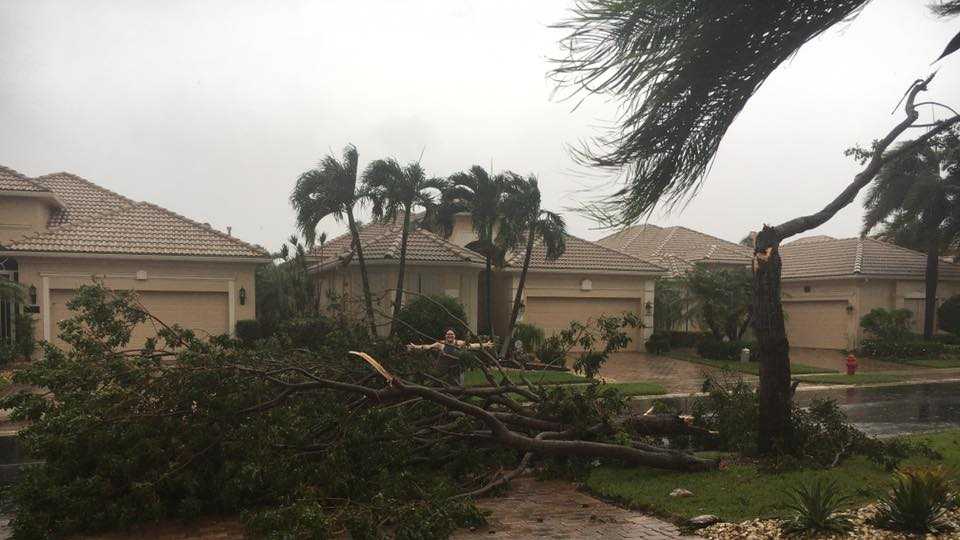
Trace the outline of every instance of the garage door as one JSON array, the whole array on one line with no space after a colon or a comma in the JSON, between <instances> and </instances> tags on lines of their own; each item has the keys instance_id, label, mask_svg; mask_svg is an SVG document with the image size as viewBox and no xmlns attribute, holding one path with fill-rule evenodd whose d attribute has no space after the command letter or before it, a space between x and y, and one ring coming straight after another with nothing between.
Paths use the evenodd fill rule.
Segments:
<instances>
[{"instance_id":1,"label":"garage door","mask_svg":"<svg viewBox=\"0 0 960 540\"><path fill-rule=\"evenodd\" d=\"M151 314L169 325L178 324L183 327L193 330L199 336L226 334L229 325L227 293L217 292L164 292L148 291L139 293L142 304ZM72 290L50 290L51 308L51 332L55 337L59 332L57 322L70 318L74 314L65 306L74 294ZM145 339L156 335L156 326L152 321L148 321L134 330L130 345L134 347L141 345Z\"/></svg>"},{"instance_id":2,"label":"garage door","mask_svg":"<svg viewBox=\"0 0 960 540\"><path fill-rule=\"evenodd\" d=\"M588 318L595 320L602 315L613 316L628 312L642 313L642 301L638 299L573 298L535 297L528 298L523 318L524 322L534 324L542 328L548 336L568 328L571 321L587 322ZM641 332L639 328L628 333L632 340L628 348L632 350L642 349Z\"/></svg>"},{"instance_id":3,"label":"garage door","mask_svg":"<svg viewBox=\"0 0 960 540\"><path fill-rule=\"evenodd\" d=\"M844 349L848 347L847 328L849 316L846 312L847 301L838 301L784 302L784 308L786 319L786 326L789 342L792 347L799 347L833 349Z\"/></svg>"}]
</instances>

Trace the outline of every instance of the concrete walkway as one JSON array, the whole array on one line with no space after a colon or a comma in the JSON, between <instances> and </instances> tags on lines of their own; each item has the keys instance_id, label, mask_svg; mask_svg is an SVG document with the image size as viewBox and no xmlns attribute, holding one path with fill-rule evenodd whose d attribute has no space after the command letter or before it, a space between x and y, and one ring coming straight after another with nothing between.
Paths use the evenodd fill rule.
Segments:
<instances>
[{"instance_id":1,"label":"concrete walkway","mask_svg":"<svg viewBox=\"0 0 960 540\"><path fill-rule=\"evenodd\" d=\"M549 538L564 539L604 538L618 540L692 539L700 537L682 535L673 524L633 511L624 509L596 499L576 490L572 483L559 481L537 481L531 478L522 478L513 482L509 492L498 497L479 501L478 505L484 509L492 511L488 526L474 531L461 531L452 537L458 540L467 540L488 538L521 540Z\"/></svg>"}]
</instances>

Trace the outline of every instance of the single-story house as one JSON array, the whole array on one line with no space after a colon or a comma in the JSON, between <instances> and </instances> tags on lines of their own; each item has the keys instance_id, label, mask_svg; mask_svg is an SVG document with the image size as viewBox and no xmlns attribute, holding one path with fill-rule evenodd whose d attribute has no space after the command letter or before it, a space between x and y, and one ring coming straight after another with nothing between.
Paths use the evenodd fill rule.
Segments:
<instances>
[{"instance_id":1,"label":"single-story house","mask_svg":"<svg viewBox=\"0 0 960 540\"><path fill-rule=\"evenodd\" d=\"M634 332L631 348L640 351L653 326L654 282L666 270L661 266L574 236L567 236L565 253L556 260L546 260L544 247L538 243L535 247L523 294L524 306L520 320L542 327L549 335L567 327L572 320L585 321L603 315L615 315L630 311L643 315L645 327ZM472 330L484 326L484 256L465 247L477 239L470 215L457 215L451 236L445 238L415 223L408 244L405 290L426 294L445 294L458 299L464 305ZM396 283L401 231L398 224L371 223L361 229L361 241L381 325L385 329ZM312 249L310 256L316 262L311 268L322 296L348 294L357 301L362 294L358 265L353 256L352 241L348 233ZM496 269L492 278L492 314L494 331L502 335L506 330L523 260L523 252L508 253L503 268Z\"/></svg>"},{"instance_id":2,"label":"single-story house","mask_svg":"<svg viewBox=\"0 0 960 540\"><path fill-rule=\"evenodd\" d=\"M865 335L858 321L873 308L906 308L913 312L914 331L921 331L924 323L925 274L926 258L924 254L871 238L835 239L824 234L797 239L781 246L782 270L782 296L789 342L794 347L834 349L855 349ZM750 267L753 252L751 248L683 227L662 227L646 224L627 228L597 242L671 269L668 277L679 276L697 264ZM937 297L938 303L960 292L960 265L941 261Z\"/></svg>"},{"instance_id":3,"label":"single-story house","mask_svg":"<svg viewBox=\"0 0 960 540\"><path fill-rule=\"evenodd\" d=\"M111 289L136 290L144 308L167 324L178 324L202 334L216 335L233 332L237 320L255 318L255 267L271 260L264 249L150 203L134 201L65 171L31 179L7 167L0 168L0 278L17 281L29 290L27 311L34 313L36 338L56 341L57 323L71 315L66 306L78 286L98 280ZM0 310L0 329L6 337L12 332L13 306L6 302ZM132 343L138 344L156 332L151 323L136 328Z\"/></svg>"},{"instance_id":4,"label":"single-story house","mask_svg":"<svg viewBox=\"0 0 960 540\"><path fill-rule=\"evenodd\" d=\"M859 324L860 319L874 308L907 309L913 313L914 331L922 331L924 318L926 254L870 238L849 238L837 239L822 235L798 239L781 246L780 252L783 263L782 276L782 294L789 340L792 346L833 349L855 349L865 335ZM960 265L940 261L937 294L937 304L960 292Z\"/></svg>"}]
</instances>

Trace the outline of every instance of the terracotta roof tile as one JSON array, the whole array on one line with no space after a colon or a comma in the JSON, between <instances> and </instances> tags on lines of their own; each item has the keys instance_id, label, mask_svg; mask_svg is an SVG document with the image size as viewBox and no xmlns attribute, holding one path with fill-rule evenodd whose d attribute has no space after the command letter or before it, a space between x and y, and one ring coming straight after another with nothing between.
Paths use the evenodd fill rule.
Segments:
<instances>
[{"instance_id":1,"label":"terracotta roof tile","mask_svg":"<svg viewBox=\"0 0 960 540\"><path fill-rule=\"evenodd\" d=\"M419 227L414 224L409 232L406 257L409 263L483 263L482 255L452 243L425 229ZM393 259L399 260L402 230L398 225L375 222L361 227L360 234L365 259L369 261ZM350 233L345 233L324 244L322 248L318 245L311 250L311 255L318 258L321 265L329 264L335 260L342 262L349 262L353 255L352 239Z\"/></svg>"},{"instance_id":2,"label":"terracotta roof tile","mask_svg":"<svg viewBox=\"0 0 960 540\"><path fill-rule=\"evenodd\" d=\"M0 165L0 191L14 191L37 192L46 192L50 190L16 171L7 167Z\"/></svg>"},{"instance_id":3,"label":"terracotta roof tile","mask_svg":"<svg viewBox=\"0 0 960 540\"><path fill-rule=\"evenodd\" d=\"M697 231L682 226L662 227L650 224L644 224L627 228L597 241L601 245L647 260L672 269L682 270L697 262L710 262L749 265L752 259L752 249ZM678 263L683 260L686 264Z\"/></svg>"},{"instance_id":4,"label":"terracotta roof tile","mask_svg":"<svg viewBox=\"0 0 960 540\"><path fill-rule=\"evenodd\" d=\"M783 263L782 278L787 279L800 279L816 277L885 276L921 279L925 276L926 260L925 254L871 238L845 238L843 239L821 239L817 241L793 242L781 246L780 252ZM939 266L940 279L960 279L960 265L942 261Z\"/></svg>"},{"instance_id":5,"label":"terracotta roof tile","mask_svg":"<svg viewBox=\"0 0 960 540\"><path fill-rule=\"evenodd\" d=\"M70 173L55 173L31 180L52 193L63 206L53 212L48 223L50 230L28 235L9 244L6 249L16 251L37 251L71 253L160 255L183 256L268 257L268 253L261 247L248 244L238 239L160 207L146 202L136 202Z\"/></svg>"},{"instance_id":6,"label":"terracotta roof tile","mask_svg":"<svg viewBox=\"0 0 960 540\"><path fill-rule=\"evenodd\" d=\"M530 269L535 270L569 270L633 272L651 274L660 274L665 272L665 268L630 255L578 237L567 235L565 245L565 251L559 258L552 260L546 258L546 248L540 240L535 245L532 253ZM518 268L522 267L525 252L521 250L514 253L507 261L507 266Z\"/></svg>"}]
</instances>

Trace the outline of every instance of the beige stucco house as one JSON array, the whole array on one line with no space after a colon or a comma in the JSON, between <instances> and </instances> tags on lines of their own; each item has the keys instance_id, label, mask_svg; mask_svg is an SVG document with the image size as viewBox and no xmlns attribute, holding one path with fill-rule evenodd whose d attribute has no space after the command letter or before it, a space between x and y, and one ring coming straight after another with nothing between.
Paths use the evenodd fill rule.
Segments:
<instances>
[{"instance_id":1,"label":"beige stucco house","mask_svg":"<svg viewBox=\"0 0 960 540\"><path fill-rule=\"evenodd\" d=\"M645 328L635 331L630 348L640 350L653 328L654 282L665 271L663 267L577 237L568 236L565 253L557 260L546 260L544 246L536 244L524 290L521 320L542 327L549 335L567 327L572 320L585 321L603 315L615 315L629 311L644 315ZM469 214L457 215L451 236L445 238L418 226L411 233L408 247L405 289L423 294L445 294L458 299L464 305L472 330L484 325L484 261L481 255L464 247L477 239ZM384 329L396 281L400 242L399 224L372 223L361 228L361 239L372 288ZM322 295L327 291L359 298L362 292L357 262L353 259L352 240L346 234L313 249L311 256L317 262L312 268ZM523 253L510 253L506 258L504 267L496 270L493 277L492 312L494 331L501 335L505 332L522 265Z\"/></svg>"},{"instance_id":2,"label":"beige stucco house","mask_svg":"<svg viewBox=\"0 0 960 540\"><path fill-rule=\"evenodd\" d=\"M924 317L926 255L922 253L870 238L852 238L836 239L826 236L814 236L793 241L782 246L780 251L783 262L782 279L782 294L789 340L792 346L833 349L855 349L865 335L859 324L860 318L875 308L905 308L913 313L914 331L922 332ZM942 261L939 266L937 304L960 292L960 265Z\"/></svg>"},{"instance_id":3,"label":"beige stucco house","mask_svg":"<svg viewBox=\"0 0 960 540\"><path fill-rule=\"evenodd\" d=\"M913 312L914 329L919 332L923 328L925 291L924 278L926 259L924 254L870 238L854 238L838 239L818 234L781 245L782 269L782 296L789 342L793 348L855 349L865 335L859 324L860 318L874 308L906 308ZM667 267L671 272L665 277L677 277L697 263L719 267L750 267L753 249L684 227L662 227L646 224L627 228L597 242ZM938 303L960 292L960 265L941 261L938 288Z\"/></svg>"},{"instance_id":4,"label":"beige stucco house","mask_svg":"<svg viewBox=\"0 0 960 540\"><path fill-rule=\"evenodd\" d=\"M204 335L232 334L237 320L255 318L254 268L270 260L268 254L260 248L150 203L133 201L68 172L30 178L0 165L0 278L16 280L29 290L29 307L36 322L36 338L56 341L57 323L71 315L66 305L78 286L98 280L110 288L137 291L144 307L167 324L178 324ZM9 336L13 305L4 305L0 312L0 329ZM154 328L146 323L134 331L134 344L154 334Z\"/></svg>"}]
</instances>

